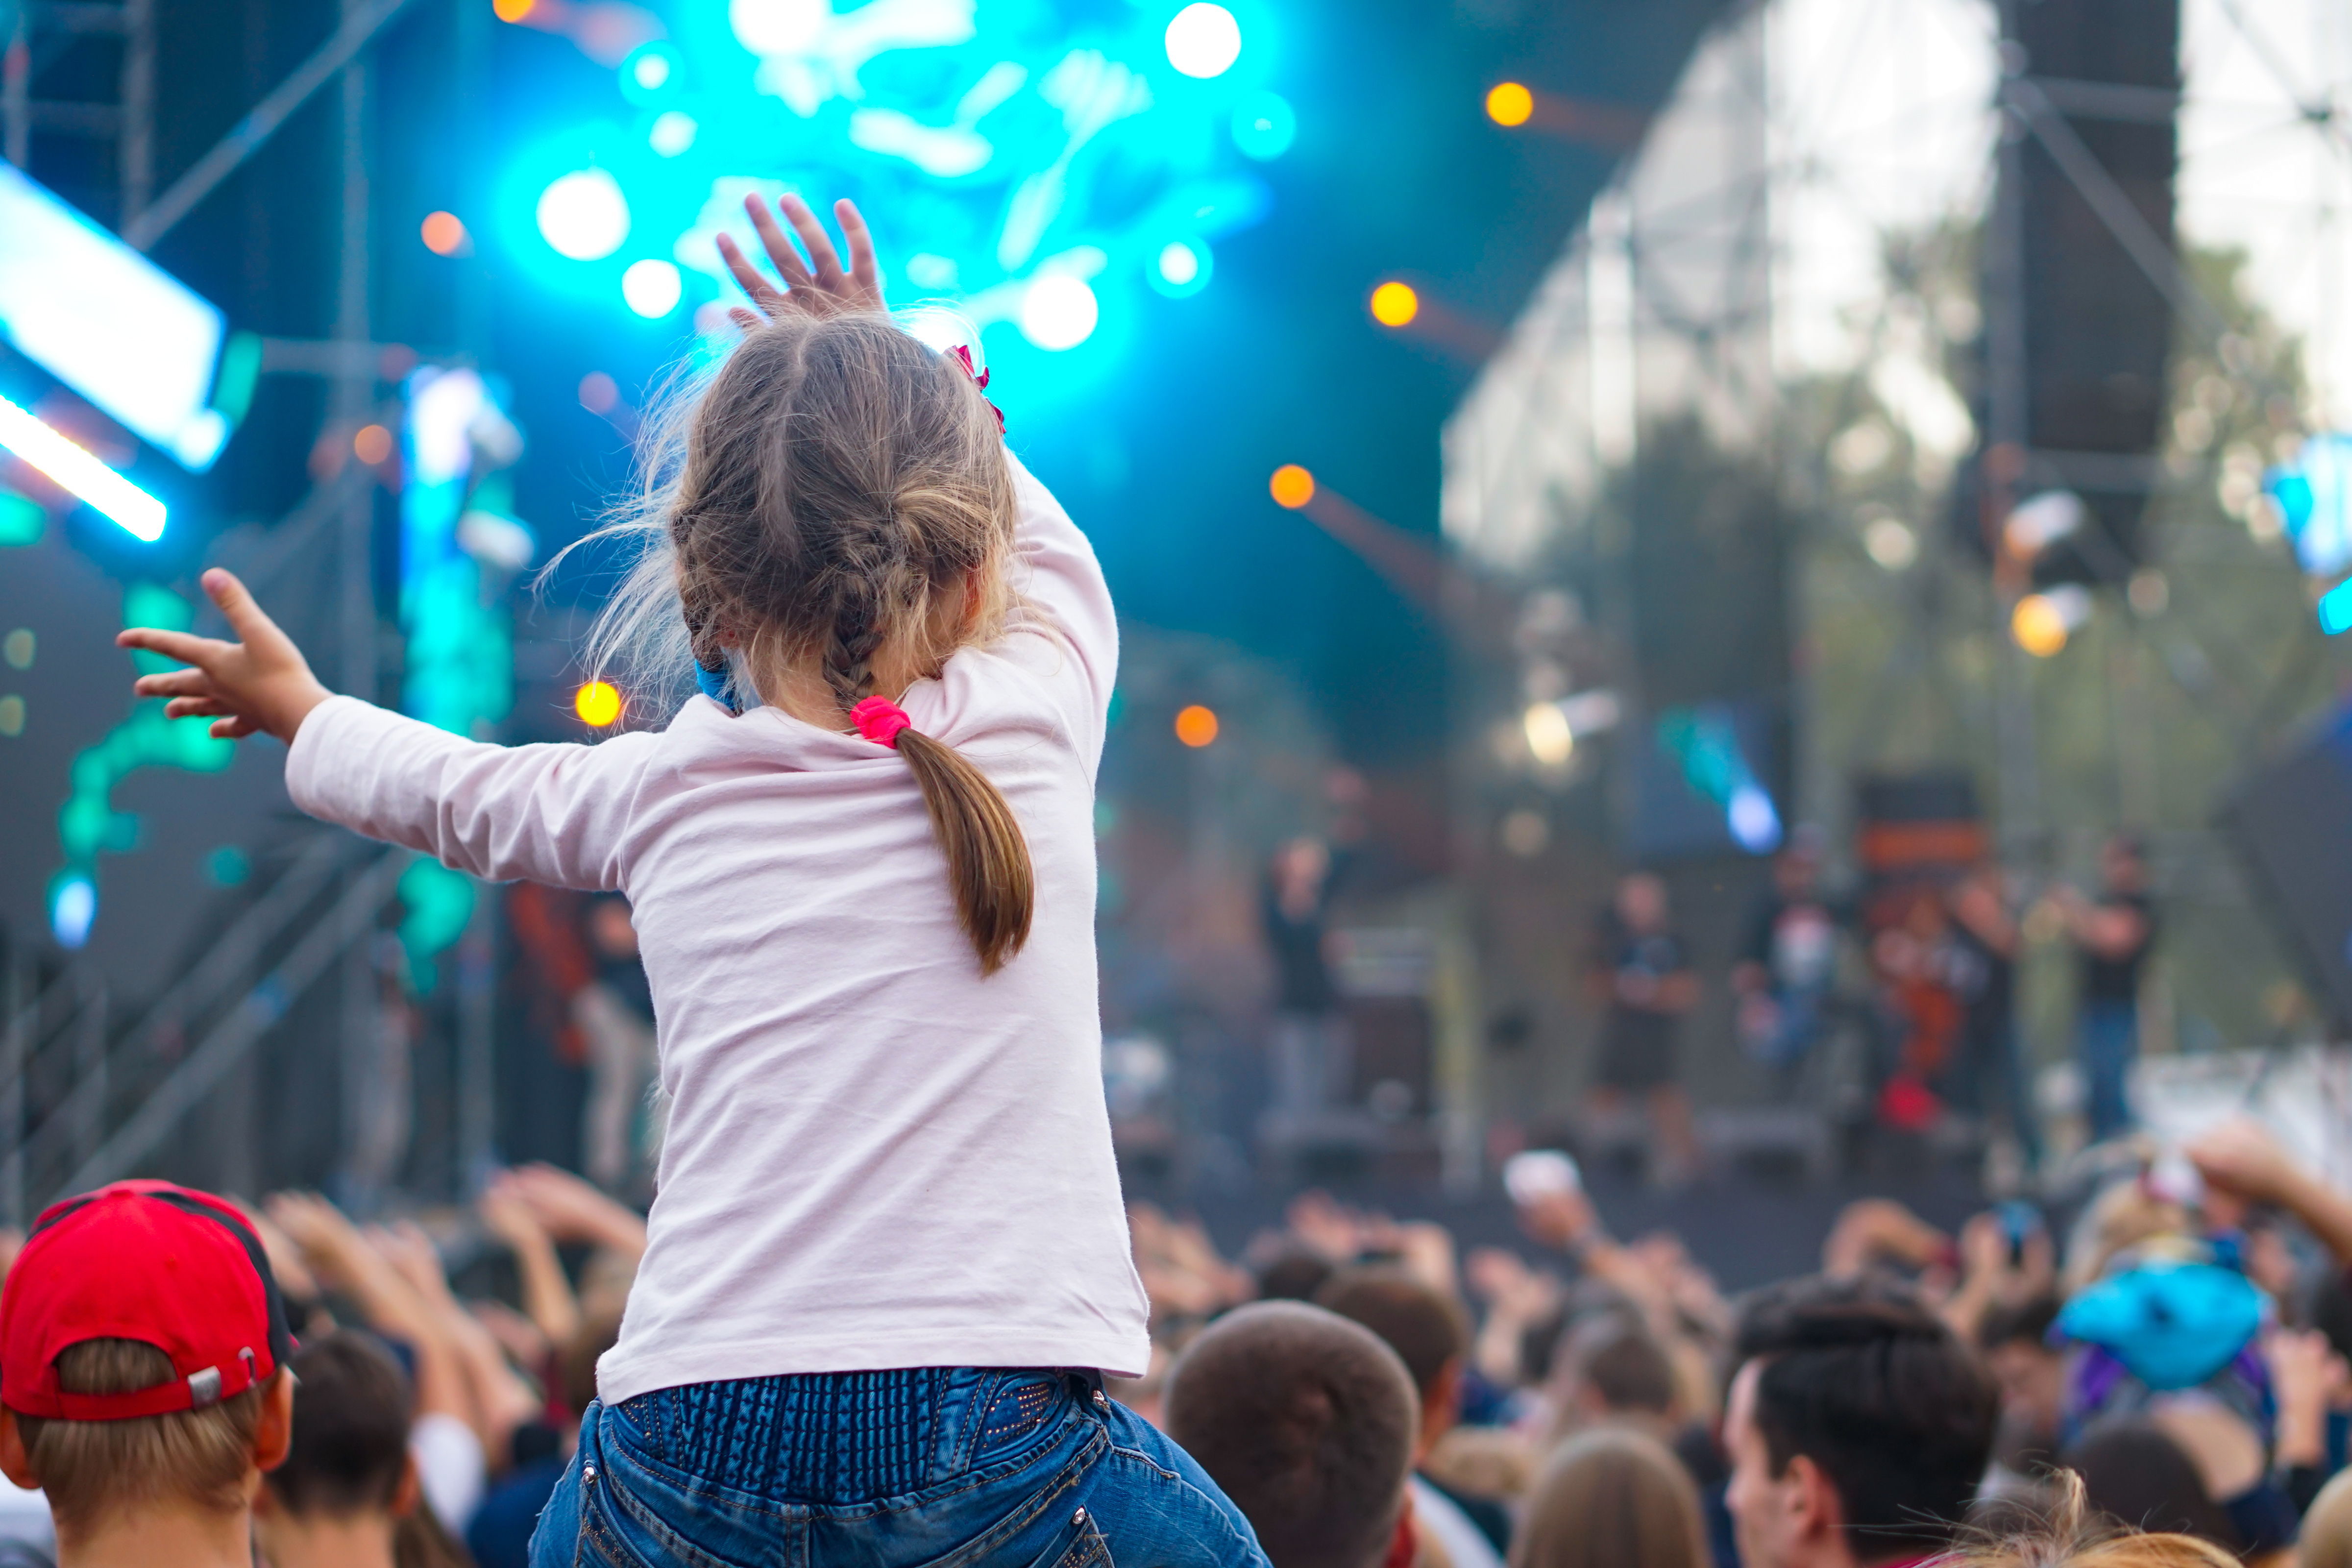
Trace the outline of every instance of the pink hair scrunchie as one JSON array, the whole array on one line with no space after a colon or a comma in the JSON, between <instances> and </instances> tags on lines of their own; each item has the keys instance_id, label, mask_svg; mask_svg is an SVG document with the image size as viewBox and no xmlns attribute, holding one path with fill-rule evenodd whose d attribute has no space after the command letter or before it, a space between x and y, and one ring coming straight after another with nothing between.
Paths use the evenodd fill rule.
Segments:
<instances>
[{"instance_id":1,"label":"pink hair scrunchie","mask_svg":"<svg viewBox=\"0 0 2352 1568\"><path fill-rule=\"evenodd\" d=\"M911 727L911 721L903 710L887 699L875 695L863 700L850 709L850 716L859 733L870 742L895 748L898 733Z\"/></svg>"}]
</instances>

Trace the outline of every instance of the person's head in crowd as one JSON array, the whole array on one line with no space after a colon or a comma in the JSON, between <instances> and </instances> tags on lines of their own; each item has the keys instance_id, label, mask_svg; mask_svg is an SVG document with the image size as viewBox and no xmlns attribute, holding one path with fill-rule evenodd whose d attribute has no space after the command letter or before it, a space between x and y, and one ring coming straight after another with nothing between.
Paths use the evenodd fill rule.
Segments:
<instances>
[{"instance_id":1,"label":"person's head in crowd","mask_svg":"<svg viewBox=\"0 0 2352 1568\"><path fill-rule=\"evenodd\" d=\"M1458 1419L1462 1377L1469 1350L1470 1330L1462 1303L1401 1265L1375 1264L1339 1269L1318 1292L1316 1303L1372 1331L1399 1355L1412 1380L1420 1400L1421 1416L1416 1461L1425 1457Z\"/></svg>"},{"instance_id":2,"label":"person's head in crowd","mask_svg":"<svg viewBox=\"0 0 2352 1568\"><path fill-rule=\"evenodd\" d=\"M1595 1220L1590 1202L1583 1192L1580 1169L1572 1156L1555 1149L1538 1149L1520 1152L1506 1161L1502 1173L1505 1188L1513 1204L1520 1227L1532 1238L1547 1247L1570 1247L1590 1233Z\"/></svg>"},{"instance_id":3,"label":"person's head in crowd","mask_svg":"<svg viewBox=\"0 0 2352 1568\"><path fill-rule=\"evenodd\" d=\"M1336 1265L1321 1252L1304 1244L1293 1242L1281 1246L1264 1259L1254 1271L1259 1300L1295 1300L1310 1301L1336 1270Z\"/></svg>"},{"instance_id":4,"label":"person's head in crowd","mask_svg":"<svg viewBox=\"0 0 2352 1568\"><path fill-rule=\"evenodd\" d=\"M2298 1540L2300 1568L2352 1568L2352 1470L2341 1471L2323 1488L2304 1516Z\"/></svg>"},{"instance_id":5,"label":"person's head in crowd","mask_svg":"<svg viewBox=\"0 0 2352 1568\"><path fill-rule=\"evenodd\" d=\"M1783 900L1794 902L1812 898L1818 886L1824 844L1821 831L1809 826L1797 828L1773 860L1772 868L1775 889Z\"/></svg>"},{"instance_id":6,"label":"person's head in crowd","mask_svg":"<svg viewBox=\"0 0 2352 1568\"><path fill-rule=\"evenodd\" d=\"M2110 894L2129 895L2144 891L2147 885L2145 847L2138 837L2129 834L2116 834L2109 837L2102 846L2099 863L2103 887Z\"/></svg>"},{"instance_id":7,"label":"person's head in crowd","mask_svg":"<svg viewBox=\"0 0 2352 1568\"><path fill-rule=\"evenodd\" d=\"M1612 905L1617 918L1628 931L1645 936L1665 931L1671 915L1667 886L1661 877L1651 871L1633 871L1623 876L1618 883Z\"/></svg>"},{"instance_id":8,"label":"person's head in crowd","mask_svg":"<svg viewBox=\"0 0 2352 1568\"><path fill-rule=\"evenodd\" d=\"M1570 1326L1553 1357L1552 1394L1562 1436L1599 1424L1631 1426L1664 1439L1673 1429L1678 1413L1675 1368L1667 1352L1639 1321L1617 1312L1588 1314Z\"/></svg>"},{"instance_id":9,"label":"person's head in crowd","mask_svg":"<svg viewBox=\"0 0 2352 1568\"><path fill-rule=\"evenodd\" d=\"M249 1563L251 1503L263 1475L287 1456L294 1384L283 1372L293 1347L282 1302L259 1237L226 1201L157 1182L124 1182L58 1204L39 1216L0 1294L0 1472L20 1487L46 1491L56 1527L60 1568L108 1560L202 1565Z\"/></svg>"},{"instance_id":10,"label":"person's head in crowd","mask_svg":"<svg viewBox=\"0 0 2352 1568\"><path fill-rule=\"evenodd\" d=\"M2185 1247L2195 1236L2197 1222L2189 1208L2160 1181L2146 1177L2112 1183L2086 1205L2070 1233L2062 1283L2063 1290L2070 1296L2095 1283L2119 1257L2151 1246Z\"/></svg>"},{"instance_id":11,"label":"person's head in crowd","mask_svg":"<svg viewBox=\"0 0 2352 1568\"><path fill-rule=\"evenodd\" d=\"M413 1400L408 1379L392 1355L370 1335L338 1330L302 1345L290 1361L296 1380L293 1437L285 1463L268 1476L255 1502L256 1538L272 1568L387 1568L395 1562L395 1542L401 1521L417 1510L421 1499L419 1477L408 1447Z\"/></svg>"},{"instance_id":12,"label":"person's head in crowd","mask_svg":"<svg viewBox=\"0 0 2352 1568\"><path fill-rule=\"evenodd\" d=\"M1653 1436L1620 1428L1603 1428L1579 1435L1562 1445L1547 1465L1530 1493L1524 1522L1513 1542L1510 1568L1707 1568L1711 1562L1697 1489L1682 1462Z\"/></svg>"},{"instance_id":13,"label":"person's head in crowd","mask_svg":"<svg viewBox=\"0 0 2352 1568\"><path fill-rule=\"evenodd\" d=\"M1976 1355L1909 1287L1874 1275L1849 1279L1805 1278L1764 1289L1746 1303L1738 1326L1724 1441L1734 1467L1727 1495L1744 1568L1843 1568L1918 1558L1948 1547L1987 1466L1998 1414L1998 1389Z\"/></svg>"},{"instance_id":14,"label":"person's head in crowd","mask_svg":"<svg viewBox=\"0 0 2352 1568\"><path fill-rule=\"evenodd\" d=\"M1937 1559L1937 1568L2240 1568L2238 1558L2200 1536L2122 1531L2085 1504L2083 1479L2062 1469L2052 1477L2054 1506L2018 1531L1968 1537L1957 1551Z\"/></svg>"},{"instance_id":15,"label":"person's head in crowd","mask_svg":"<svg viewBox=\"0 0 2352 1568\"><path fill-rule=\"evenodd\" d=\"M2208 1492L2194 1458L2158 1422L2143 1415L2100 1421L2064 1450L2063 1464L2081 1477L2087 1508L2116 1526L2137 1531L2192 1535L2234 1552L2242 1544L2225 1510Z\"/></svg>"},{"instance_id":16,"label":"person's head in crowd","mask_svg":"<svg viewBox=\"0 0 2352 1568\"><path fill-rule=\"evenodd\" d=\"M2064 1411L2065 1362L2063 1354L2048 1342L2062 1303L2052 1294L2012 1303L1998 1303L1989 1310L1979 1326L1979 1347L2000 1390L2002 1461L2019 1469L2026 1454L2045 1455L2054 1449Z\"/></svg>"},{"instance_id":17,"label":"person's head in crowd","mask_svg":"<svg viewBox=\"0 0 2352 1568\"><path fill-rule=\"evenodd\" d=\"M1164 1397L1167 1430L1218 1484L1249 1521L1274 1568L1375 1568L1408 1562L1414 1546L1406 1490L1421 1425L1412 1377L1397 1353L1370 1331L1331 1311L1298 1302L1260 1302L1239 1308L1207 1326L1184 1352L1170 1373Z\"/></svg>"}]
</instances>

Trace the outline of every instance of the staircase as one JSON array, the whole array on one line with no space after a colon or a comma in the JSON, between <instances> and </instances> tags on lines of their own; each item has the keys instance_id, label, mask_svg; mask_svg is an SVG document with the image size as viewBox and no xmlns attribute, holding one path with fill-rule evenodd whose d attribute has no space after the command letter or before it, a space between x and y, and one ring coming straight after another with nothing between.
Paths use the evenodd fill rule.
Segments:
<instances>
[{"instance_id":1,"label":"staircase","mask_svg":"<svg viewBox=\"0 0 2352 1568\"><path fill-rule=\"evenodd\" d=\"M5 973L5 1035L0 1035L0 1221L21 1226L55 1199L140 1172L297 1001L355 945L371 941L410 856L321 827L310 833L247 905L161 992L134 1009L121 1005L86 962L74 961L45 974L26 957L13 958Z\"/></svg>"}]
</instances>

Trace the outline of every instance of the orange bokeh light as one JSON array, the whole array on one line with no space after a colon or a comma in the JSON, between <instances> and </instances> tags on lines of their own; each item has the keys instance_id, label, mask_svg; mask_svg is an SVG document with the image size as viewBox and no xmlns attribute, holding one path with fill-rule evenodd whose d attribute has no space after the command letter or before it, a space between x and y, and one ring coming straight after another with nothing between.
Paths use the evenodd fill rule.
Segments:
<instances>
[{"instance_id":1,"label":"orange bokeh light","mask_svg":"<svg viewBox=\"0 0 2352 1568\"><path fill-rule=\"evenodd\" d=\"M1213 710L1205 706L1195 704L1181 709L1175 717L1174 731L1180 742L1188 747L1196 749L1207 747L1215 741L1219 732L1219 721Z\"/></svg>"},{"instance_id":2,"label":"orange bokeh light","mask_svg":"<svg viewBox=\"0 0 2352 1568\"><path fill-rule=\"evenodd\" d=\"M1391 280L1381 284L1372 292L1370 302L1370 312L1377 322L1391 328L1401 328L1412 322L1419 314L1419 301L1416 290L1402 281Z\"/></svg>"},{"instance_id":3,"label":"orange bokeh light","mask_svg":"<svg viewBox=\"0 0 2352 1568\"><path fill-rule=\"evenodd\" d=\"M520 22L529 16L534 8L536 0L493 0L493 11L499 20L510 23Z\"/></svg>"},{"instance_id":4,"label":"orange bokeh light","mask_svg":"<svg viewBox=\"0 0 2352 1568\"><path fill-rule=\"evenodd\" d=\"M602 680L593 680L581 685L575 692L573 706L575 713L583 722L597 728L609 727L620 718L624 704L621 693L614 686Z\"/></svg>"},{"instance_id":5,"label":"orange bokeh light","mask_svg":"<svg viewBox=\"0 0 2352 1568\"><path fill-rule=\"evenodd\" d=\"M1278 468L1271 477L1269 490L1273 499L1281 506L1294 510L1303 507L1313 498L1316 487L1314 478L1308 470L1297 464L1286 464Z\"/></svg>"},{"instance_id":6,"label":"orange bokeh light","mask_svg":"<svg viewBox=\"0 0 2352 1568\"><path fill-rule=\"evenodd\" d=\"M436 210L424 218L420 229L421 238L425 247L435 254L446 257L457 255L467 244L467 233L463 222L453 214L445 210Z\"/></svg>"},{"instance_id":7,"label":"orange bokeh light","mask_svg":"<svg viewBox=\"0 0 2352 1568\"><path fill-rule=\"evenodd\" d=\"M1504 127L1514 127L1526 123L1531 117L1534 106L1533 93L1525 85L1507 80L1491 89L1486 99L1486 110L1492 121Z\"/></svg>"},{"instance_id":8,"label":"orange bokeh light","mask_svg":"<svg viewBox=\"0 0 2352 1568\"><path fill-rule=\"evenodd\" d=\"M394 443L390 431L381 425L370 424L360 428L353 436L352 451L360 462L373 467L385 462L392 455Z\"/></svg>"}]
</instances>

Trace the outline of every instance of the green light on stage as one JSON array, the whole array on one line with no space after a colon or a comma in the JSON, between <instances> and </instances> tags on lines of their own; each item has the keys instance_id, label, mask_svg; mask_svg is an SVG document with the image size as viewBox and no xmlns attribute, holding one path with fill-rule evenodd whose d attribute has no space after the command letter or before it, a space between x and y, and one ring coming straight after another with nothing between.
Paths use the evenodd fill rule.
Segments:
<instances>
[{"instance_id":1,"label":"green light on stage","mask_svg":"<svg viewBox=\"0 0 2352 1568\"><path fill-rule=\"evenodd\" d=\"M5 489L0 489L0 547L22 547L37 543L44 535L46 524L46 510L32 500Z\"/></svg>"}]
</instances>

